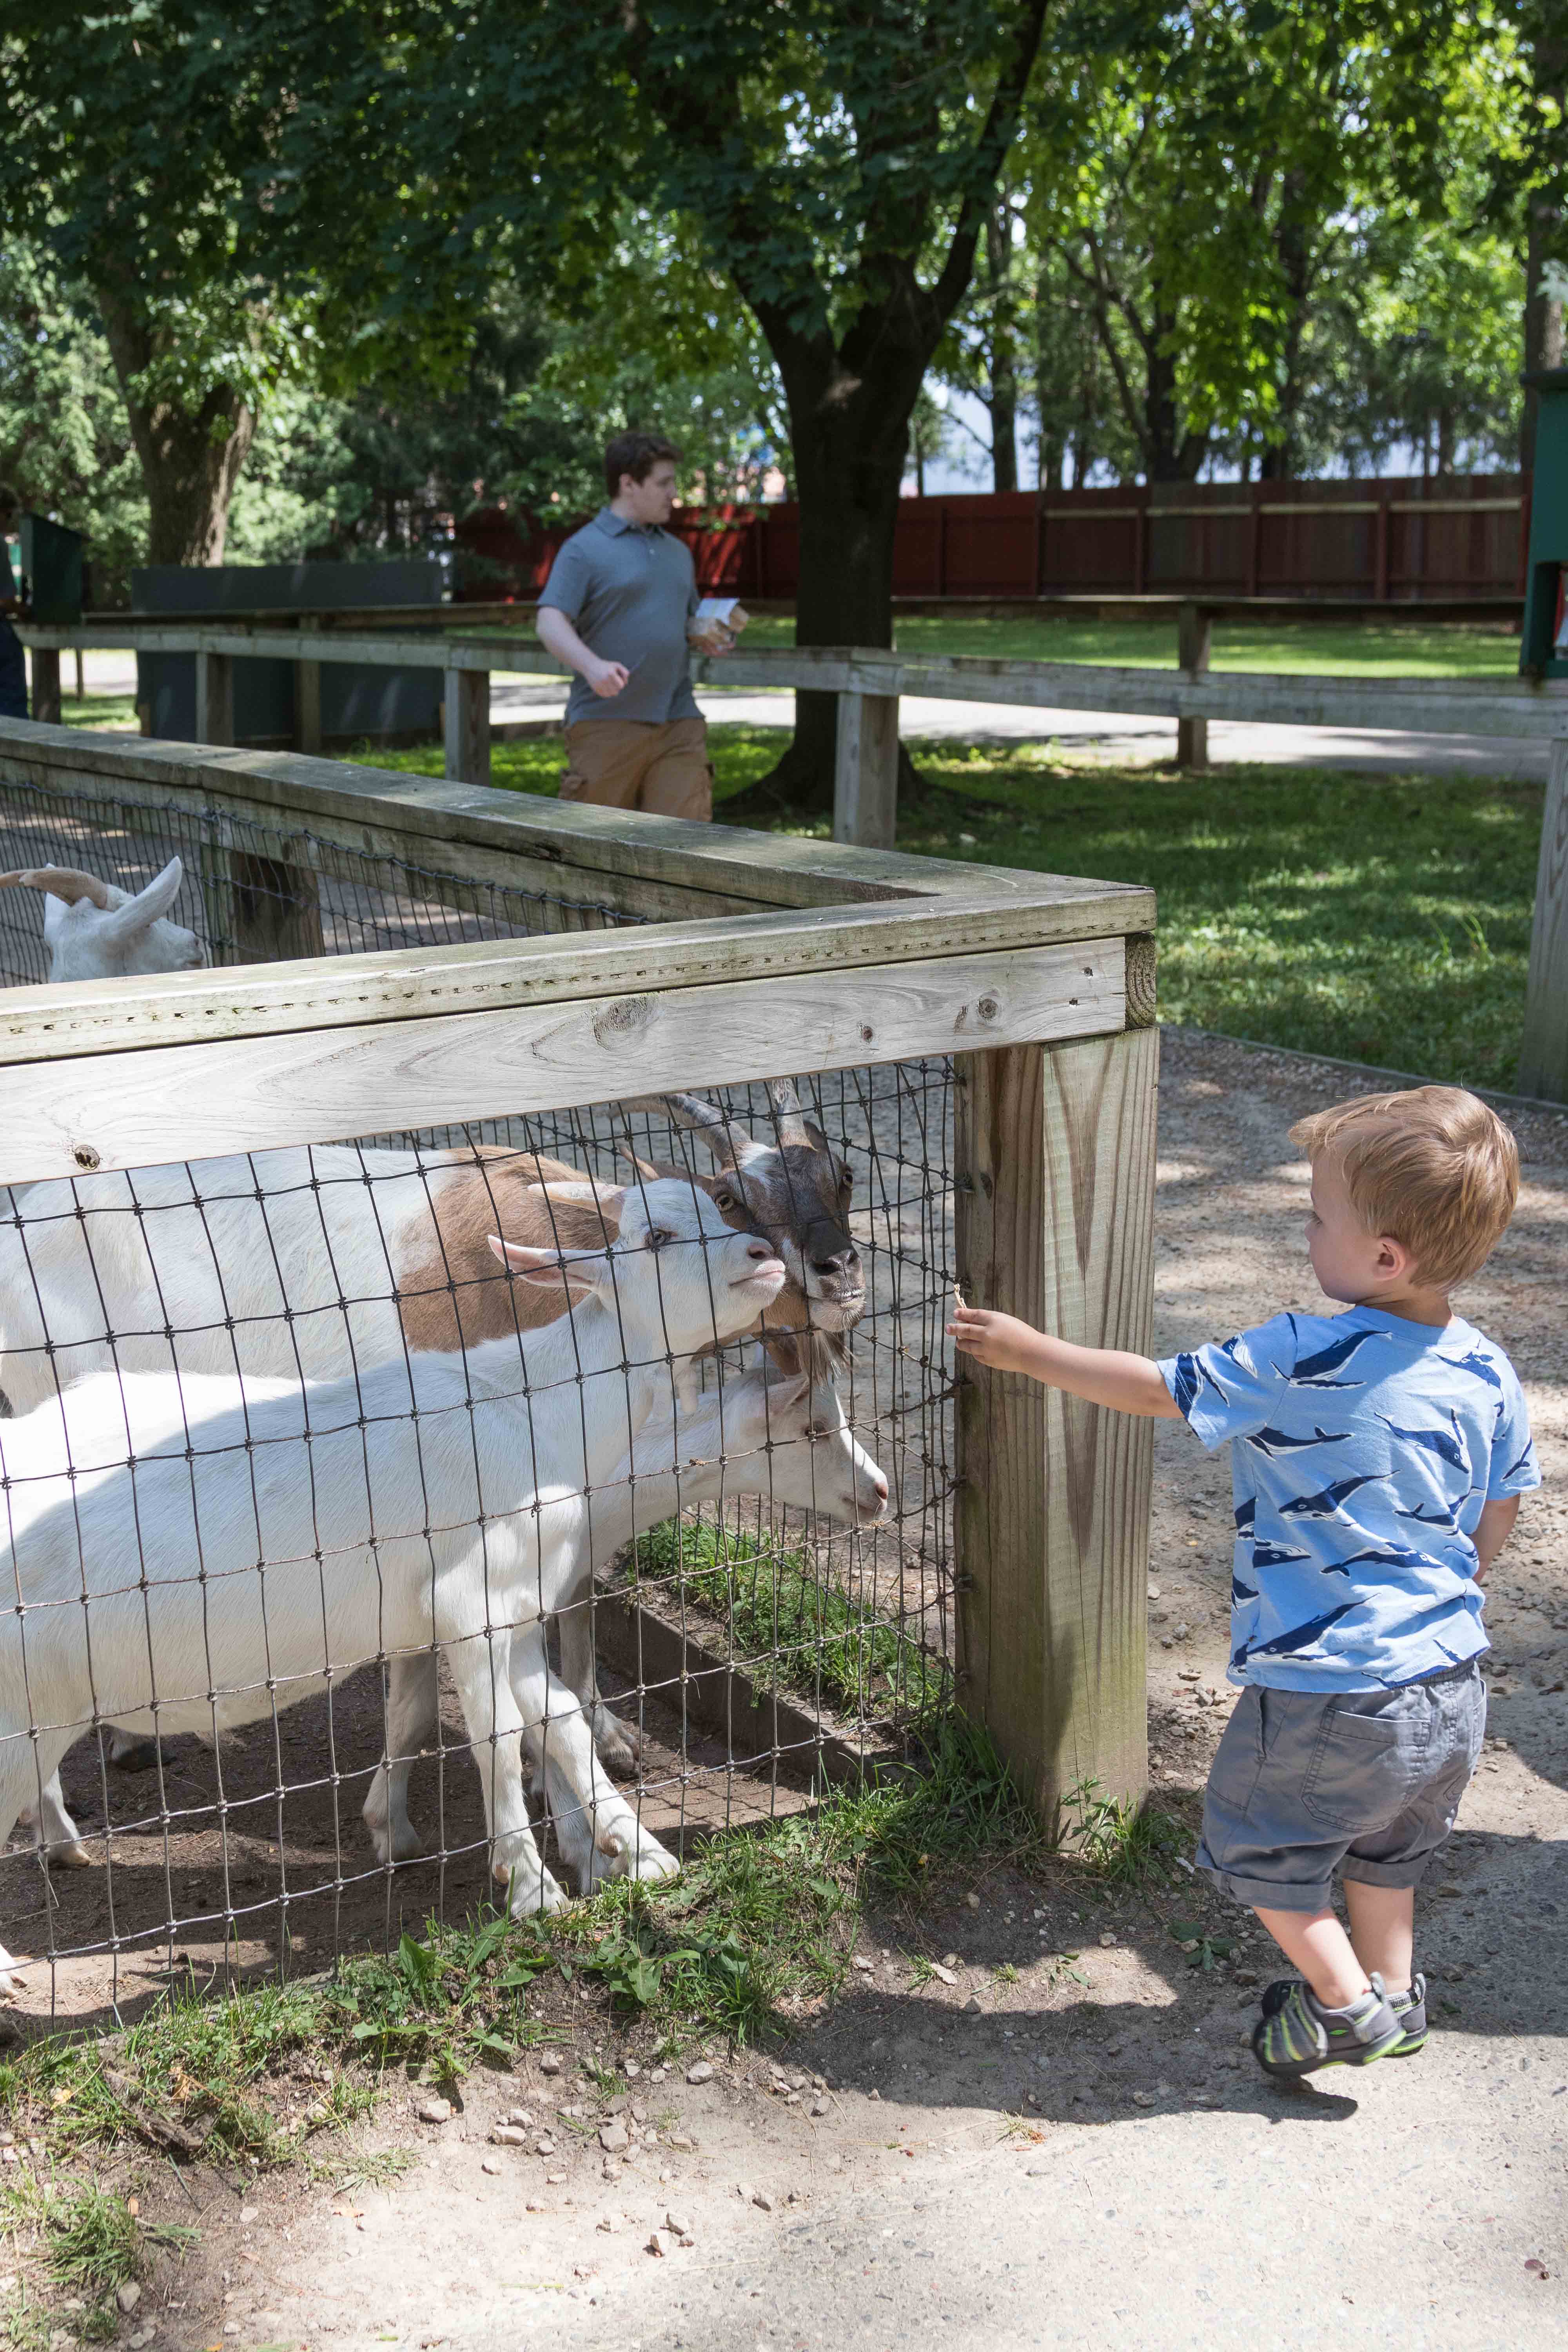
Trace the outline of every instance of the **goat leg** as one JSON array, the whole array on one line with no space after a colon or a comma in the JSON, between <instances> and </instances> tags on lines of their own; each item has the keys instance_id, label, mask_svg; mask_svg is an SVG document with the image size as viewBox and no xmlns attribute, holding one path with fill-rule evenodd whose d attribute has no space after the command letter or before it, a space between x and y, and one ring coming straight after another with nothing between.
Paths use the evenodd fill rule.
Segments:
<instances>
[{"instance_id":1,"label":"goat leg","mask_svg":"<svg viewBox=\"0 0 1568 2352\"><path fill-rule=\"evenodd\" d=\"M679 1861L643 1829L636 1811L602 1774L584 1713L576 1696L550 1670L541 1628L517 1633L511 1644L514 1691L526 1724L525 1743L537 1764L558 1846L584 1895L613 1876L656 1878L676 1874Z\"/></svg>"},{"instance_id":2,"label":"goat leg","mask_svg":"<svg viewBox=\"0 0 1568 2352\"><path fill-rule=\"evenodd\" d=\"M591 1591L585 1587L558 1612L562 1679L578 1700L588 1720L595 1750L607 1770L620 1779L635 1778L640 1759L642 1738L638 1729L616 1716L606 1706L597 1685Z\"/></svg>"},{"instance_id":3,"label":"goat leg","mask_svg":"<svg viewBox=\"0 0 1568 2352\"><path fill-rule=\"evenodd\" d=\"M16 1825L31 1832L49 1864L78 1868L91 1867L91 1856L80 1838L79 1832L65 1804L58 1769L44 1785L38 1797L21 1810Z\"/></svg>"},{"instance_id":4,"label":"goat leg","mask_svg":"<svg viewBox=\"0 0 1568 2352\"><path fill-rule=\"evenodd\" d=\"M362 1811L378 1861L384 1868L421 1858L426 1851L407 1812L407 1794L412 1763L438 1730L438 1680L435 1651L395 1655L387 1668L386 1744Z\"/></svg>"},{"instance_id":5,"label":"goat leg","mask_svg":"<svg viewBox=\"0 0 1568 2352\"><path fill-rule=\"evenodd\" d=\"M513 1651L529 1660L543 1654L542 1629L536 1623L514 1633L496 1627L448 1642L447 1654L460 1699L474 1760L480 1773L489 1844L491 1876L508 1886L508 1907L515 1919L563 1908L568 1898L542 1862L521 1786L521 1746L525 1720L512 1685ZM562 1690L562 1698L582 1722L575 1702Z\"/></svg>"}]
</instances>

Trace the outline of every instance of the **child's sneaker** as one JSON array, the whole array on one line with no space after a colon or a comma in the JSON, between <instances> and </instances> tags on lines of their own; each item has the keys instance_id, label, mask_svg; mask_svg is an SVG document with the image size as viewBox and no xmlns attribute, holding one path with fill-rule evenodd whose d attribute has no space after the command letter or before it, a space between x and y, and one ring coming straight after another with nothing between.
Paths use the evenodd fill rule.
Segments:
<instances>
[{"instance_id":1,"label":"child's sneaker","mask_svg":"<svg viewBox=\"0 0 1568 2352\"><path fill-rule=\"evenodd\" d=\"M1399 2058L1418 2053L1425 2046L1429 2034L1426 2004L1426 1980L1422 1973L1415 1971L1408 1991L1386 1994L1387 2002L1402 2023L1402 2040L1384 2054ZM1300 1979L1281 1979L1271 1983L1262 1994L1261 2007L1265 2019L1279 2014L1290 1992L1301 1986Z\"/></svg>"},{"instance_id":2,"label":"child's sneaker","mask_svg":"<svg viewBox=\"0 0 1568 2352\"><path fill-rule=\"evenodd\" d=\"M1390 2053L1404 2038L1405 2027L1384 1994L1381 1979L1373 1974L1369 1990L1344 2009L1324 2007L1303 1981L1289 1982L1278 2008L1263 2014L1252 2036L1254 2052L1266 2073L1294 2079L1332 2064L1366 2065Z\"/></svg>"}]
</instances>

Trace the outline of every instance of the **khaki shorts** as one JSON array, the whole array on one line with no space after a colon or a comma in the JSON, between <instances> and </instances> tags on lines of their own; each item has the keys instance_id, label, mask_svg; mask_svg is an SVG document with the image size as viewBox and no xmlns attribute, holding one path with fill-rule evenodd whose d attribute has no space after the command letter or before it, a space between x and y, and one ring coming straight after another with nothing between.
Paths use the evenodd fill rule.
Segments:
<instances>
[{"instance_id":1,"label":"khaki shorts","mask_svg":"<svg viewBox=\"0 0 1568 2352\"><path fill-rule=\"evenodd\" d=\"M707 755L706 722L700 717L659 723L606 719L579 721L565 729L567 764L560 782L560 799L707 822L712 814L712 769Z\"/></svg>"},{"instance_id":2,"label":"khaki shorts","mask_svg":"<svg viewBox=\"0 0 1568 2352\"><path fill-rule=\"evenodd\" d=\"M1249 1906L1313 1914L1326 1906L1333 1875L1392 1888L1414 1887L1453 1829L1456 1811L1479 1760L1485 1727L1486 1692L1476 1660L1426 1680L1389 1689L1336 1695L1247 1686L1224 1733L1209 1776L1197 1864L1224 1890Z\"/></svg>"}]
</instances>

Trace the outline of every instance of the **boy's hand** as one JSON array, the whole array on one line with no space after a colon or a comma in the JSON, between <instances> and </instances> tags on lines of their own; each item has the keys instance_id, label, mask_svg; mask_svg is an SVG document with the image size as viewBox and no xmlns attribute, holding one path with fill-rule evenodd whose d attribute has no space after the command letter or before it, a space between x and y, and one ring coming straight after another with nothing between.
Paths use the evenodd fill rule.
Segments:
<instances>
[{"instance_id":1,"label":"boy's hand","mask_svg":"<svg viewBox=\"0 0 1568 2352\"><path fill-rule=\"evenodd\" d=\"M1009 1315L969 1307L960 1297L946 1328L956 1348L989 1368L1011 1371L1031 1371L1034 1368L1032 1360L1038 1352L1038 1334L1027 1324Z\"/></svg>"},{"instance_id":2,"label":"boy's hand","mask_svg":"<svg viewBox=\"0 0 1568 2352\"><path fill-rule=\"evenodd\" d=\"M955 1284L953 1317L945 1327L957 1349L990 1369L1022 1374L1091 1402L1145 1417L1177 1418L1178 1410L1154 1361L1131 1353L1082 1347L1056 1338L1011 1315L968 1307Z\"/></svg>"}]
</instances>

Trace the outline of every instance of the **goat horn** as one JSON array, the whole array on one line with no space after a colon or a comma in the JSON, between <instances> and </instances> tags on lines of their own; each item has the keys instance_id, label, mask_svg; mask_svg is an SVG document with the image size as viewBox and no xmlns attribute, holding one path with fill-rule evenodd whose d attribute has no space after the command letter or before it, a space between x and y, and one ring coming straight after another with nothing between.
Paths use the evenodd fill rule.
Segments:
<instances>
[{"instance_id":1,"label":"goat horn","mask_svg":"<svg viewBox=\"0 0 1568 2352\"><path fill-rule=\"evenodd\" d=\"M805 1122L805 1114L793 1082L785 1077L767 1080L767 1090L773 1108L781 1142L805 1143L809 1141Z\"/></svg>"},{"instance_id":2,"label":"goat horn","mask_svg":"<svg viewBox=\"0 0 1568 2352\"><path fill-rule=\"evenodd\" d=\"M726 1118L717 1106L699 1096L689 1093L676 1093L660 1097L634 1098L624 1106L629 1109L641 1109L669 1118L674 1125L699 1136L719 1160L737 1166L762 1149L747 1130Z\"/></svg>"},{"instance_id":3,"label":"goat horn","mask_svg":"<svg viewBox=\"0 0 1568 2352\"><path fill-rule=\"evenodd\" d=\"M86 898L100 910L108 911L110 904L107 887L101 879L80 870L49 866L46 867L13 870L0 875L0 887L22 886L43 890L68 904Z\"/></svg>"}]
</instances>

